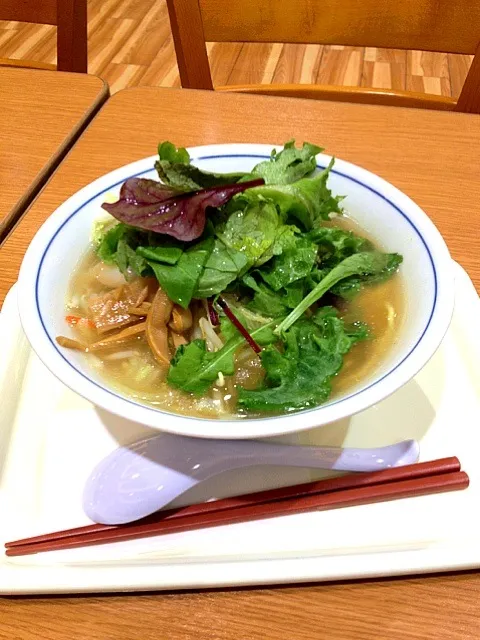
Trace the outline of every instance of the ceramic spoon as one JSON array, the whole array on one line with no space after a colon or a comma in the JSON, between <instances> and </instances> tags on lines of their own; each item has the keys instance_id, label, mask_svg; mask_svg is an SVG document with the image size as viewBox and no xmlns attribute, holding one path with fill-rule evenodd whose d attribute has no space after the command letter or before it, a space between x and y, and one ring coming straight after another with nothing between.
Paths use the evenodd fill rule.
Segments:
<instances>
[{"instance_id":1,"label":"ceramic spoon","mask_svg":"<svg viewBox=\"0 0 480 640\"><path fill-rule=\"evenodd\" d=\"M408 440L384 447L367 449L305 446L295 446L255 441L213 440L181 437L162 432L158 435L115 450L98 464L89 478L85 487L83 504L86 514L96 522L107 524L121 524L137 520L157 511L197 484L221 472L238 468L265 465L289 466L344 471L373 471L412 463L418 460L419 448L416 440Z\"/></svg>"}]
</instances>

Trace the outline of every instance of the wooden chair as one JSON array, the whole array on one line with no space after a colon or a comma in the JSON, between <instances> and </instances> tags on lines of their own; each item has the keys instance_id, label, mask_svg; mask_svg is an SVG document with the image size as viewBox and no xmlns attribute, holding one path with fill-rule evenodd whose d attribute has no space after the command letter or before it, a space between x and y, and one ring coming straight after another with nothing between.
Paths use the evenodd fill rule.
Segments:
<instances>
[{"instance_id":1,"label":"wooden chair","mask_svg":"<svg viewBox=\"0 0 480 640\"><path fill-rule=\"evenodd\" d=\"M252 93L438 109L480 113L480 0L228 0L167 0L170 19L182 86L188 88L213 89L212 81L205 42L264 42L332 44L445 52L459 54L476 54L458 100L446 97L403 91L367 88L312 85L261 85L214 87L218 90L245 91Z\"/></svg>"},{"instance_id":2,"label":"wooden chair","mask_svg":"<svg viewBox=\"0 0 480 640\"><path fill-rule=\"evenodd\" d=\"M57 69L61 71L80 72L87 73L87 0L0 0L0 20L5 20L52 25L57 25L57 66L53 65L20 60L4 59L0 57L0 65L16 66L45 69Z\"/></svg>"}]
</instances>

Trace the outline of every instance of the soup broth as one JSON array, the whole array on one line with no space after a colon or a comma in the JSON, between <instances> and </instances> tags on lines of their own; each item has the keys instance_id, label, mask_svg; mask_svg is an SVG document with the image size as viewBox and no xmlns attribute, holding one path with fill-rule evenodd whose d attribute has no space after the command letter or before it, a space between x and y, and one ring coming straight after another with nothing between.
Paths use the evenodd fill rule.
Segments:
<instances>
[{"instance_id":1,"label":"soup broth","mask_svg":"<svg viewBox=\"0 0 480 640\"><path fill-rule=\"evenodd\" d=\"M238 385L251 390L259 386L264 374L260 361L247 344L236 353L236 373L232 376L220 376L207 395L199 398L172 387L166 382L168 362L162 365L153 355L143 332L121 344L84 354L90 364L109 385L128 397L161 410L201 418L235 418L256 417L252 412L245 413L236 409L236 398ZM332 383L333 397L344 394L361 380L373 373L393 344L403 321L404 308L401 276L397 274L385 282L366 287L350 302L340 306L340 315L348 322L366 322L371 330L371 337L356 344L345 357L343 367ZM67 307L71 317L85 317L92 296L103 296L126 282L115 268L103 265L91 249L81 263L72 278ZM366 237L365 233L349 216L341 216L326 224L349 230ZM202 301L195 301L193 310L194 326L190 339L205 337L195 325L199 318L206 317L207 312ZM94 339L94 330L85 322L79 322L72 325L75 337L88 342ZM139 279L142 286L154 286L152 279Z\"/></svg>"}]
</instances>

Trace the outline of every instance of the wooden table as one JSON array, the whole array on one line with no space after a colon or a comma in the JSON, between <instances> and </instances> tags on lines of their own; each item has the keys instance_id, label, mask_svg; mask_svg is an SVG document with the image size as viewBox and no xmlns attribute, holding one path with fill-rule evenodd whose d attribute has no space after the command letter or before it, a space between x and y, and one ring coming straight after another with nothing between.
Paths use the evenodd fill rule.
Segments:
<instances>
[{"instance_id":1,"label":"wooden table","mask_svg":"<svg viewBox=\"0 0 480 640\"><path fill-rule=\"evenodd\" d=\"M180 145L226 142L253 142L280 143L293 137L326 145L328 152L357 163L385 177L414 198L439 226L455 258L466 268L480 291L480 117L429 111L316 102L181 90L142 88L118 93L109 101L66 158L0 252L0 302L16 278L23 253L39 224L67 197L98 176L121 165L154 153L158 141L168 139ZM479 639L480 623L477 610L480 593L480 572L303 586L182 593L86 597L20 598L0 600L0 638L98 639L239 640L261 639L309 640L320 637L330 640L397 640Z\"/></svg>"},{"instance_id":2,"label":"wooden table","mask_svg":"<svg viewBox=\"0 0 480 640\"><path fill-rule=\"evenodd\" d=\"M89 75L4 67L0 67L0 104L1 108L0 133L0 241L23 213L82 131L108 96L108 88L105 82L98 77Z\"/></svg>"}]
</instances>

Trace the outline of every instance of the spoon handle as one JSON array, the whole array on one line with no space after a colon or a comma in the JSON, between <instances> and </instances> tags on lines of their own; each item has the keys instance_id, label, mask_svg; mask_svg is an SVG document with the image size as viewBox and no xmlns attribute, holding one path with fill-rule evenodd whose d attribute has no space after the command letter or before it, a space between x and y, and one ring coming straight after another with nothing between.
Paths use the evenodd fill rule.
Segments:
<instances>
[{"instance_id":1,"label":"spoon handle","mask_svg":"<svg viewBox=\"0 0 480 640\"><path fill-rule=\"evenodd\" d=\"M366 472L415 463L419 458L419 446L416 440L406 440L392 445L375 448L357 448L293 446L259 442L255 442L255 453L250 459L246 451L237 457L238 466L265 465L278 465L314 468L342 471Z\"/></svg>"}]
</instances>

